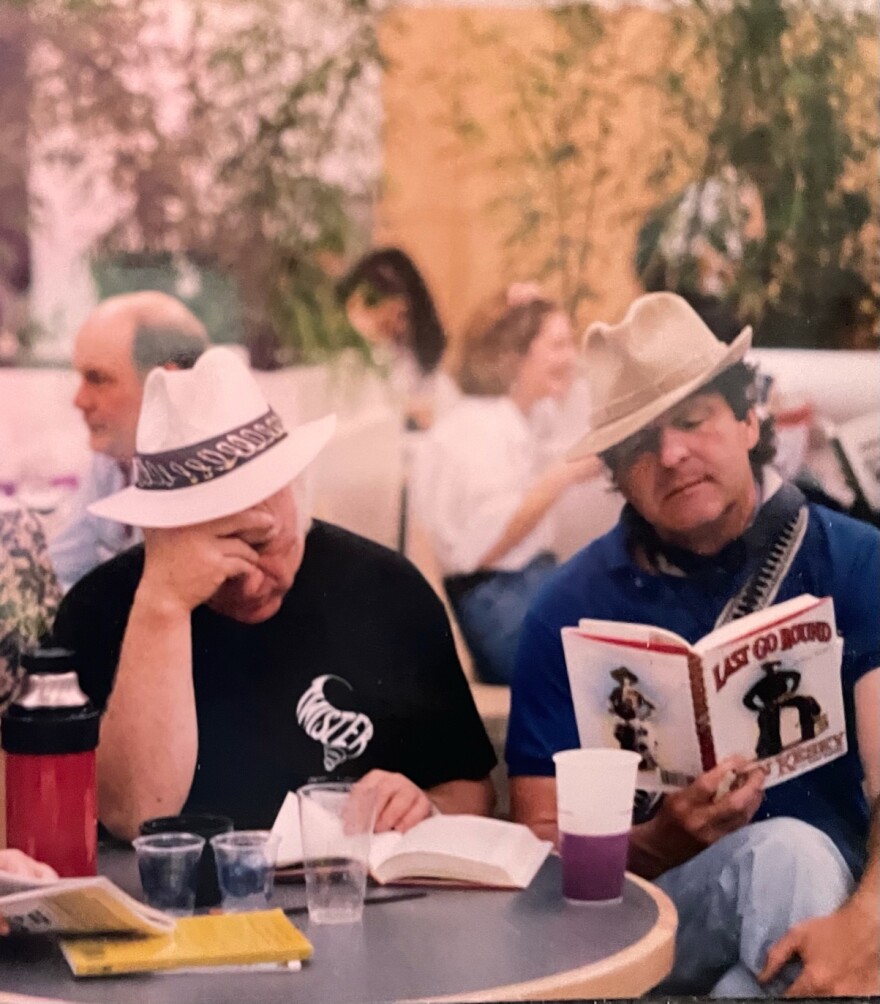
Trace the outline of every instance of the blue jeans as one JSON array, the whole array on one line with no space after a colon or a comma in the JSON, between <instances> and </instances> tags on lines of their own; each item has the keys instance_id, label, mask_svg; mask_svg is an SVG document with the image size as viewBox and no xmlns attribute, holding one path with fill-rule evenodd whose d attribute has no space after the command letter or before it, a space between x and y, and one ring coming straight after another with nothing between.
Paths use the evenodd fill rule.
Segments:
<instances>
[{"instance_id":1,"label":"blue jeans","mask_svg":"<svg viewBox=\"0 0 880 1004\"><path fill-rule=\"evenodd\" d=\"M763 987L756 978L763 968L769 948L796 923L835 911L851 893L854 885L850 871L834 844L822 831L799 820L780 817L752 824L728 835L686 863L663 874L655 883L671 897L680 915L673 972L653 993L664 995L703 995L746 998L780 994L797 977L799 962L789 963L771 984Z\"/></svg>"},{"instance_id":2,"label":"blue jeans","mask_svg":"<svg viewBox=\"0 0 880 1004\"><path fill-rule=\"evenodd\" d=\"M509 684L513 671L521 624L535 594L556 566L556 559L550 554L541 554L519 571L511 572L499 571L487 580L474 587L452 603L464 638L473 657L476 674L484 682L494 684Z\"/></svg>"}]
</instances>

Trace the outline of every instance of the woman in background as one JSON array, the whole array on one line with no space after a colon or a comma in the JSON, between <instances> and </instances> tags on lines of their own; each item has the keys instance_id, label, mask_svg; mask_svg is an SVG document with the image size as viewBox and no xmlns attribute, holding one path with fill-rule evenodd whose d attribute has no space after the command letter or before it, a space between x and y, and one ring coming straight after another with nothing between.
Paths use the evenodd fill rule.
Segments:
<instances>
[{"instance_id":1,"label":"woman in background","mask_svg":"<svg viewBox=\"0 0 880 1004\"><path fill-rule=\"evenodd\" d=\"M387 368L392 389L402 404L408 427L412 429L426 429L438 414L449 408L458 395L452 379L439 367L448 341L426 282L408 255L398 248L384 248L372 252L363 257L338 284L337 291L351 324L371 346L377 362Z\"/></svg>"},{"instance_id":2,"label":"woman in background","mask_svg":"<svg viewBox=\"0 0 880 1004\"><path fill-rule=\"evenodd\" d=\"M444 585L481 679L490 683L508 683L512 672L520 623L536 591L555 566L554 529L550 512L555 502L573 485L598 475L602 464L592 456L571 462L553 455L552 436L542 404L549 399L562 401L572 385L577 354L569 321L560 307L523 283L494 298L470 323L461 350L459 384L466 395L426 436L415 471L415 512L429 534L444 577Z\"/></svg>"}]
</instances>

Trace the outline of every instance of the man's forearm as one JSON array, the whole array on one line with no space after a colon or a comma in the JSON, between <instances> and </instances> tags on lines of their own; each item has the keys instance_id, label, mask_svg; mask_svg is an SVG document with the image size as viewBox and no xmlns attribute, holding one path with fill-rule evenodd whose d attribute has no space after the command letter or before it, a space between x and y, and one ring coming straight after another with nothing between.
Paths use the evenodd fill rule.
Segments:
<instances>
[{"instance_id":1,"label":"man's forearm","mask_svg":"<svg viewBox=\"0 0 880 1004\"><path fill-rule=\"evenodd\" d=\"M540 481L527 492L519 506L505 526L500 537L481 558L478 567L483 568L491 567L535 529L557 498L560 490L552 481Z\"/></svg>"},{"instance_id":2,"label":"man's forearm","mask_svg":"<svg viewBox=\"0 0 880 1004\"><path fill-rule=\"evenodd\" d=\"M161 600L138 593L131 611L113 689L102 721L98 757L99 817L112 833L130 840L145 818L179 812L189 792L195 768L198 739L192 678L190 617L188 611L164 605Z\"/></svg>"},{"instance_id":3,"label":"man's forearm","mask_svg":"<svg viewBox=\"0 0 880 1004\"><path fill-rule=\"evenodd\" d=\"M880 926L880 796L873 803L867 850L867 863L861 879L851 899L854 905L864 908L866 914L874 918L876 923Z\"/></svg>"},{"instance_id":4,"label":"man's forearm","mask_svg":"<svg viewBox=\"0 0 880 1004\"><path fill-rule=\"evenodd\" d=\"M628 869L647 879L654 879L670 868L675 867L699 853L705 847L679 829L671 830L666 826L663 819L658 815L647 822L633 826L630 835L628 858Z\"/></svg>"}]
</instances>

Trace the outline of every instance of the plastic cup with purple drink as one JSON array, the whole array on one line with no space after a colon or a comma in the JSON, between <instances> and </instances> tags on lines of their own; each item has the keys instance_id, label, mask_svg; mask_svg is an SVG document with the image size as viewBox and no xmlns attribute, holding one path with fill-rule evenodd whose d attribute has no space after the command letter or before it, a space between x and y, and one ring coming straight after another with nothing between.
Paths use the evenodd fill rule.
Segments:
<instances>
[{"instance_id":1,"label":"plastic cup with purple drink","mask_svg":"<svg viewBox=\"0 0 880 1004\"><path fill-rule=\"evenodd\" d=\"M563 876L563 894L567 900L580 904L618 903L622 898L637 769L640 759L637 753L613 749L575 749L555 754L558 819Z\"/></svg>"}]
</instances>

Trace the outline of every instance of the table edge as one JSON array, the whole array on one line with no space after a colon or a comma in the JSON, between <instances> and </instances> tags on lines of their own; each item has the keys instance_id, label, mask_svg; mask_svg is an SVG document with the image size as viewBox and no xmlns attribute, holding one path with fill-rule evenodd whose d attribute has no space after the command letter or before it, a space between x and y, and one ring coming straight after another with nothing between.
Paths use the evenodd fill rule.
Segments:
<instances>
[{"instance_id":1,"label":"table edge","mask_svg":"<svg viewBox=\"0 0 880 1004\"><path fill-rule=\"evenodd\" d=\"M611 956L600 961L551 975L513 984L501 985L473 992L416 999L409 1004L447 1004L451 1002L483 1002L505 1000L522 1000L638 997L652 989L668 975L672 968L678 919L676 909L667 895L656 885L632 873L627 873L627 878L642 889L654 902L658 911L657 919L651 929L637 941Z\"/></svg>"}]
</instances>

